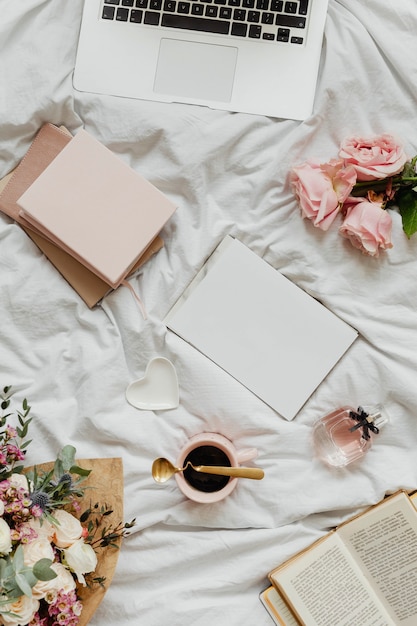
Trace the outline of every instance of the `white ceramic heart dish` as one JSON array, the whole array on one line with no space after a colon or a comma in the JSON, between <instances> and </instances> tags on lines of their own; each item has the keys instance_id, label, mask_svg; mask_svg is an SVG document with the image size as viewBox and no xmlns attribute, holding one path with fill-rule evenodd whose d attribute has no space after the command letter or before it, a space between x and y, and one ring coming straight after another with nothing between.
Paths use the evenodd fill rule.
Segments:
<instances>
[{"instance_id":1,"label":"white ceramic heart dish","mask_svg":"<svg viewBox=\"0 0 417 626\"><path fill-rule=\"evenodd\" d=\"M163 357L155 357L148 363L145 373L143 377L129 384L126 390L126 398L129 403L136 408L144 410L168 410L178 407L179 403L179 389L177 376L175 368L171 361Z\"/></svg>"}]
</instances>

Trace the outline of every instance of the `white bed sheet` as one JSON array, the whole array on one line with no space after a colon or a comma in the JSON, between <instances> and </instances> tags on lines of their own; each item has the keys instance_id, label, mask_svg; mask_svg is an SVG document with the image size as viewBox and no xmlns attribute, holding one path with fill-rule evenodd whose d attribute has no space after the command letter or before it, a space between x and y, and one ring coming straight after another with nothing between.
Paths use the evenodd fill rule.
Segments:
<instances>
[{"instance_id":1,"label":"white bed sheet","mask_svg":"<svg viewBox=\"0 0 417 626\"><path fill-rule=\"evenodd\" d=\"M121 549L115 578L91 623L95 625L194 626L269 626L271 620L258 600L269 570L363 507L400 488L417 488L417 382L417 236L409 241L402 232L399 215L393 214L393 249L376 260L359 254L332 229L324 234L302 219L287 181L290 166L313 155L327 160L336 154L340 141L347 135L389 132L403 139L409 156L417 153L417 48L416 43L417 11L414 0L390 3L373 0L330 0L314 114L303 123L215 111L193 106L169 105L74 92L71 81L83 0L0 0L0 176L4 175L18 163L44 121L65 125L73 132L84 127L176 202L179 208L162 232L166 245L131 281L143 299L150 318L144 322L128 289L120 288L94 310L89 310L17 225L0 214L0 385L13 384L18 398L29 397L34 417L28 463L51 460L62 445L73 443L80 458L122 456L124 467L126 520L137 517L137 524ZM357 329L361 335L291 423L286 421L215 365L166 329L161 320L214 248L228 234L232 234ZM241 481L229 499L214 505L198 505L184 499L173 480L163 486L155 484L150 473L152 460L160 455L174 459L188 437L203 431L222 432L239 447L256 446L266 475L262 482ZM377 403L385 405L392 419L363 463L351 469L331 471L313 457L310 437L313 421L338 406ZM180 407L170 411L138 411L125 401L125 390L154 356L167 356L176 366L180 388Z\"/></svg>"}]
</instances>

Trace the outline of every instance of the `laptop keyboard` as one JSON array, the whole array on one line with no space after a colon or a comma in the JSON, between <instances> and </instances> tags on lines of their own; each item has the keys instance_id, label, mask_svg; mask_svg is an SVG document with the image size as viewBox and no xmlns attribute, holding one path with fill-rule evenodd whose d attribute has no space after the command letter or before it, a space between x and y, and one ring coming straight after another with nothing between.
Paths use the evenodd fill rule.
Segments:
<instances>
[{"instance_id":1,"label":"laptop keyboard","mask_svg":"<svg viewBox=\"0 0 417 626\"><path fill-rule=\"evenodd\" d=\"M114 20L119 22L134 23L194 31L213 33L220 35L232 35L238 37L245 37L255 40L272 41L300 45L304 43L309 4L309 0L104 0L101 16L103 20Z\"/></svg>"}]
</instances>

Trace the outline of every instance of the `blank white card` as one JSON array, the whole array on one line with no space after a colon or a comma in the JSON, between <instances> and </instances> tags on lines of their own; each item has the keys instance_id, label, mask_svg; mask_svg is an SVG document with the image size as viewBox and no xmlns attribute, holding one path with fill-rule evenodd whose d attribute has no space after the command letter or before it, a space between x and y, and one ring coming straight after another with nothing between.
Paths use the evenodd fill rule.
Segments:
<instances>
[{"instance_id":1,"label":"blank white card","mask_svg":"<svg viewBox=\"0 0 417 626\"><path fill-rule=\"evenodd\" d=\"M286 419L291 420L357 337L358 332L289 280L236 239L228 236L221 243L164 320L167 327L192 345L245 386Z\"/></svg>"}]
</instances>

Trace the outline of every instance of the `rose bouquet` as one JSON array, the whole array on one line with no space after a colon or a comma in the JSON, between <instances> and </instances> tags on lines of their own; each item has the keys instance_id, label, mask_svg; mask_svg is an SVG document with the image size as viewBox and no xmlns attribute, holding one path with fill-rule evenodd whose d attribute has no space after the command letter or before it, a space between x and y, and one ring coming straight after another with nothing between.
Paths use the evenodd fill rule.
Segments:
<instances>
[{"instance_id":1,"label":"rose bouquet","mask_svg":"<svg viewBox=\"0 0 417 626\"><path fill-rule=\"evenodd\" d=\"M314 226L326 231L340 214L342 221L338 232L366 255L378 256L380 251L391 248L392 219L387 209L396 208L401 214L404 233L409 237L417 231L417 179L416 168L417 156L408 159L401 144L390 135L385 134L369 138L351 137L342 142L338 156L325 164L313 159L294 167L290 175L290 181L299 203L302 216L311 220Z\"/></svg>"},{"instance_id":2,"label":"rose bouquet","mask_svg":"<svg viewBox=\"0 0 417 626\"><path fill-rule=\"evenodd\" d=\"M103 586L104 578L95 573L100 551L109 547L118 548L121 539L135 522L113 525L106 522L113 511L107 505L91 504L82 512L83 498L90 471L75 463L75 448L67 446L62 449L54 463L26 469L22 463L30 442L27 438L30 421L30 407L24 399L21 410L9 413L11 387L5 387L0 395L2 414L0 418L0 625L7 626L74 626L81 622L84 608L79 590L97 585ZM11 416L17 418L17 425L11 423Z\"/></svg>"}]
</instances>

